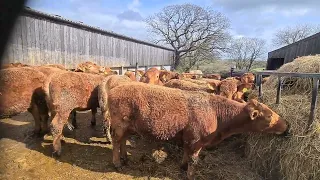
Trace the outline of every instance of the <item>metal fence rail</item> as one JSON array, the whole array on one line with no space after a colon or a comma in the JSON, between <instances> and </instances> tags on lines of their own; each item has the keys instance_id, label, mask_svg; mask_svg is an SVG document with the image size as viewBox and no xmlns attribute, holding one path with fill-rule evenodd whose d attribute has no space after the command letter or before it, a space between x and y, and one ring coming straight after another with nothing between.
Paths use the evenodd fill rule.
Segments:
<instances>
[{"instance_id":1,"label":"metal fence rail","mask_svg":"<svg viewBox=\"0 0 320 180\"><path fill-rule=\"evenodd\" d=\"M308 78L312 78L313 82L312 96L311 103L310 113L308 123L308 132L311 128L311 126L315 118L315 111L317 107L318 91L319 85L320 73L292 73L286 72L266 71L262 71L260 72L255 72L256 76L257 82L259 89L259 98L263 97L262 96L262 75L273 75L278 76L277 96L276 97L276 104L280 104L281 93L282 89L283 81L283 77L289 77Z\"/></svg>"}]
</instances>

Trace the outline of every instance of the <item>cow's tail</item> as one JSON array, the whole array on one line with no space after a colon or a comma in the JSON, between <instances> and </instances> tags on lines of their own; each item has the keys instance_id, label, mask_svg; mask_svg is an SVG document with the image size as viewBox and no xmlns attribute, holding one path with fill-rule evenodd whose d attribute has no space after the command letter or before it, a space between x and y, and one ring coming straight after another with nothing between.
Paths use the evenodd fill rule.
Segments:
<instances>
[{"instance_id":1,"label":"cow's tail","mask_svg":"<svg viewBox=\"0 0 320 180\"><path fill-rule=\"evenodd\" d=\"M105 78L98 87L98 92L99 106L101 110L103 117L103 125L104 133L106 136L107 143L111 143L112 141L110 131L110 114L108 106L108 94L110 90L109 85L108 87L108 82L111 76L109 76Z\"/></svg>"}]
</instances>

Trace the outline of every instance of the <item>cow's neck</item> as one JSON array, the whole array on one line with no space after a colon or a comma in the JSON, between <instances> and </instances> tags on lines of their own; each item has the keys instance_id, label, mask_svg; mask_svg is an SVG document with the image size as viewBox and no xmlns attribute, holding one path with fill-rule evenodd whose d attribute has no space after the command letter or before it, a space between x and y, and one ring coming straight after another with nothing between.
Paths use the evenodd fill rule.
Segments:
<instances>
[{"instance_id":1,"label":"cow's neck","mask_svg":"<svg viewBox=\"0 0 320 180\"><path fill-rule=\"evenodd\" d=\"M248 124L247 123L249 119L249 114L246 112L245 107L246 104L236 102L232 101L225 101L225 103L218 103L216 104L217 108L216 107L218 124L217 130L221 135L226 136L225 138L234 134L238 134L247 131L245 124Z\"/></svg>"}]
</instances>

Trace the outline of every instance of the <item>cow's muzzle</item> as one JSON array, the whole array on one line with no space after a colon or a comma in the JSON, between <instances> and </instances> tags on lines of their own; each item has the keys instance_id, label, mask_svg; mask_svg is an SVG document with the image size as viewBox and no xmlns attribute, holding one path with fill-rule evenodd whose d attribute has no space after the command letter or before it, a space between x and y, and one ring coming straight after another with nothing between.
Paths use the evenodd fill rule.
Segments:
<instances>
[{"instance_id":1,"label":"cow's muzzle","mask_svg":"<svg viewBox=\"0 0 320 180\"><path fill-rule=\"evenodd\" d=\"M285 120L287 127L287 128L281 135L281 136L286 137L291 137L292 135L290 132L290 128L291 126L289 122Z\"/></svg>"}]
</instances>

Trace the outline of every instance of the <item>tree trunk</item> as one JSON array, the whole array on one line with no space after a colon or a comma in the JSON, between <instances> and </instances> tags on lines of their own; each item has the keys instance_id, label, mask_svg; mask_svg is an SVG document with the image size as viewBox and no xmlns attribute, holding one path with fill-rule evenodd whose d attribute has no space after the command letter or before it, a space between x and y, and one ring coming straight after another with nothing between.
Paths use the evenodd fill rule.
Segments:
<instances>
[{"instance_id":1,"label":"tree trunk","mask_svg":"<svg viewBox=\"0 0 320 180\"><path fill-rule=\"evenodd\" d=\"M174 61L173 67L170 69L175 70L176 70L178 66L179 66L181 61L180 57L180 53L179 52L175 52Z\"/></svg>"}]
</instances>

